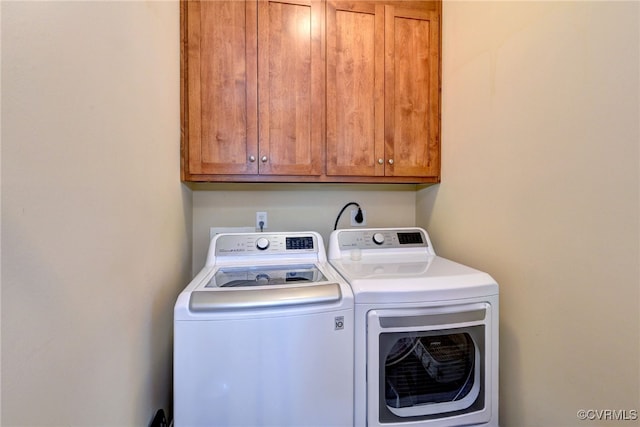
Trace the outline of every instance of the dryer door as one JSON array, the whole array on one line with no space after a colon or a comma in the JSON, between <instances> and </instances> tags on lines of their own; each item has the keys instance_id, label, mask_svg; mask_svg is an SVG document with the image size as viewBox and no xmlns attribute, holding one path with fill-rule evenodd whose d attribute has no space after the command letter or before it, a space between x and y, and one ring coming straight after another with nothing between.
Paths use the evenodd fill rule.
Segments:
<instances>
[{"instance_id":1,"label":"dryer door","mask_svg":"<svg viewBox=\"0 0 640 427\"><path fill-rule=\"evenodd\" d=\"M461 306L399 310L373 310L368 313L367 354L367 379L368 383L367 400L369 425L399 425L410 422L422 421L419 425L442 425L454 421L466 424L487 422L490 418L490 411L485 404L485 388L488 365L486 353L488 328L486 323L489 304L480 303Z\"/></svg>"}]
</instances>

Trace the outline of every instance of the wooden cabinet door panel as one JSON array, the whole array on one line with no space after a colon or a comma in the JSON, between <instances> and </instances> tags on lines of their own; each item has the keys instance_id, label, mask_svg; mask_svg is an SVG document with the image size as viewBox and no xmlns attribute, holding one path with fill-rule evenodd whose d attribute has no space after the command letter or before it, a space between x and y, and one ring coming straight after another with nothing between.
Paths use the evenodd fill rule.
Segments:
<instances>
[{"instance_id":1,"label":"wooden cabinet door panel","mask_svg":"<svg viewBox=\"0 0 640 427\"><path fill-rule=\"evenodd\" d=\"M391 6L387 6L385 10L385 151L387 155L386 176L439 176L439 20L437 14Z\"/></svg>"},{"instance_id":2,"label":"wooden cabinet door panel","mask_svg":"<svg viewBox=\"0 0 640 427\"><path fill-rule=\"evenodd\" d=\"M255 2L221 1L212 2L206 1L201 2L192 1L186 2L187 14L187 105L186 113L188 120L188 166L190 174L248 174L257 173L257 162L250 162L249 157L257 155L257 61L256 57L257 39L257 14Z\"/></svg>"},{"instance_id":3,"label":"wooden cabinet door panel","mask_svg":"<svg viewBox=\"0 0 640 427\"><path fill-rule=\"evenodd\" d=\"M323 173L324 82L324 64L322 52L323 5L321 1L284 1L258 0L259 39L258 54L259 108L259 173L278 175L319 175Z\"/></svg>"},{"instance_id":4,"label":"wooden cabinet door panel","mask_svg":"<svg viewBox=\"0 0 640 427\"><path fill-rule=\"evenodd\" d=\"M327 175L362 176L384 176L384 164L377 159L384 159L384 55L384 4L377 2L350 2L329 0L327 6Z\"/></svg>"}]
</instances>

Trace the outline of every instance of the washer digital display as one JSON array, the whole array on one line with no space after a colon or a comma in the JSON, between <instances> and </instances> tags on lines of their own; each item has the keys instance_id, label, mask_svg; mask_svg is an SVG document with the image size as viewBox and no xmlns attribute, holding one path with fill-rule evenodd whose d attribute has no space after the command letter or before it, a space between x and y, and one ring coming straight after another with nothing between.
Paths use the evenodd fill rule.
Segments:
<instances>
[{"instance_id":1,"label":"washer digital display","mask_svg":"<svg viewBox=\"0 0 640 427\"><path fill-rule=\"evenodd\" d=\"M303 237L286 237L286 250L314 249L313 238L310 236Z\"/></svg>"}]
</instances>

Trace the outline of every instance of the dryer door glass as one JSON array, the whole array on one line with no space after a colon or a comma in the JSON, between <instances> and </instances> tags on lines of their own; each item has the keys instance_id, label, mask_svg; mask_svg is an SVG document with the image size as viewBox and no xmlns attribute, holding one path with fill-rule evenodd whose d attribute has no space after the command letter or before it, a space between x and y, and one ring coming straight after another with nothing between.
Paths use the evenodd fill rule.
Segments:
<instances>
[{"instance_id":1,"label":"dryer door glass","mask_svg":"<svg viewBox=\"0 0 640 427\"><path fill-rule=\"evenodd\" d=\"M402 417L428 417L434 414L441 416L445 413L452 415L482 408L484 401L481 389L484 376L484 338L484 325L450 330L383 333L379 335L380 407L391 418Z\"/></svg>"}]
</instances>

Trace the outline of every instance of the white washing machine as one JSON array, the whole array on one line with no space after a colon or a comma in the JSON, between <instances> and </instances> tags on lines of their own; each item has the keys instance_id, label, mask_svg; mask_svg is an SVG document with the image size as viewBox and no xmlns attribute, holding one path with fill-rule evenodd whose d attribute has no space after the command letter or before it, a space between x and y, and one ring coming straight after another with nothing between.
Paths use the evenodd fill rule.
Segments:
<instances>
[{"instance_id":1,"label":"white washing machine","mask_svg":"<svg viewBox=\"0 0 640 427\"><path fill-rule=\"evenodd\" d=\"M268 233L220 234L212 238L205 266L179 295L174 310L174 423L176 427L207 426L353 426L353 365L354 303L351 288L328 264L322 237L314 232Z\"/></svg>"},{"instance_id":2,"label":"white washing machine","mask_svg":"<svg viewBox=\"0 0 640 427\"><path fill-rule=\"evenodd\" d=\"M355 426L409 426L413 427L474 426L498 426L498 285L488 274L437 256L425 230L418 228L398 228L394 229L349 229L333 231L329 243L329 260L334 267L351 285L355 300Z\"/></svg>"}]
</instances>

